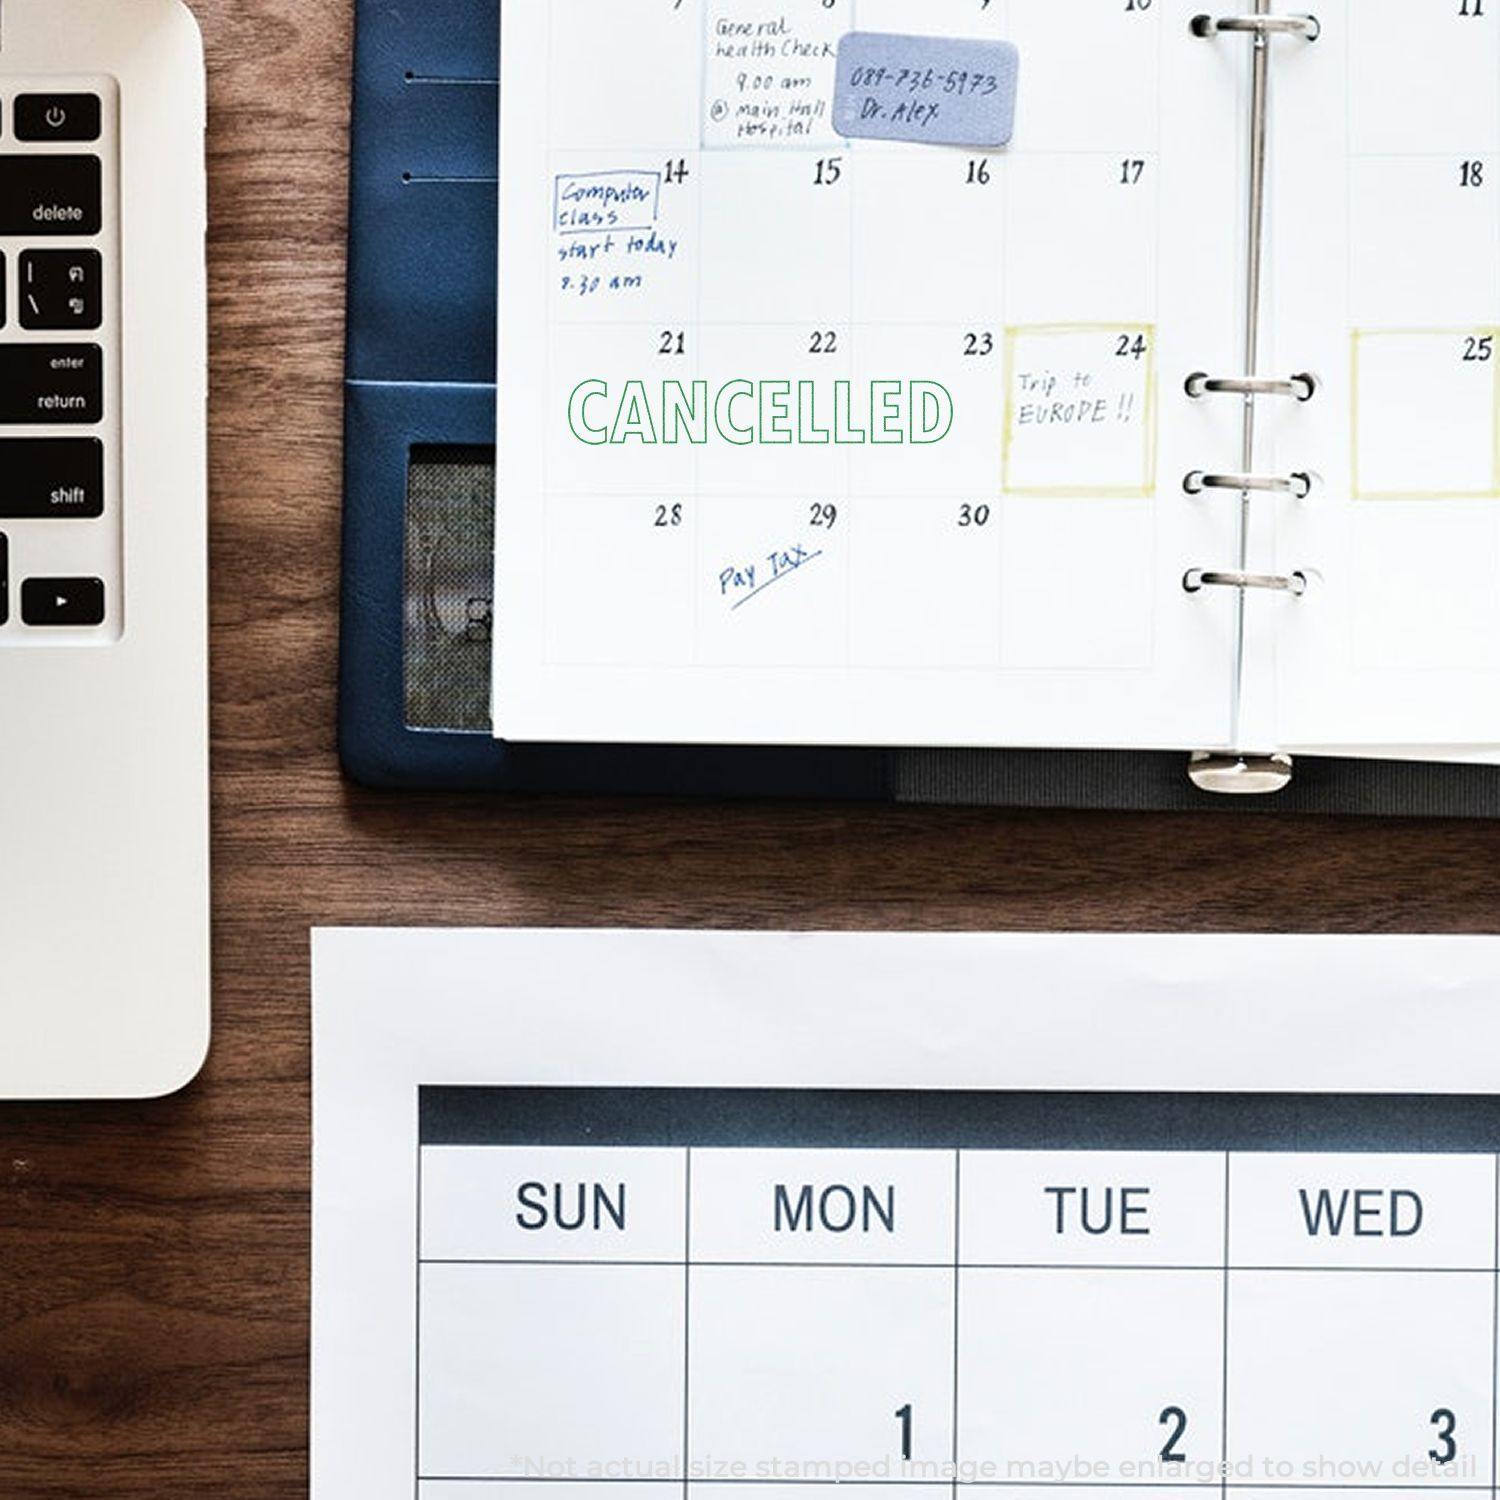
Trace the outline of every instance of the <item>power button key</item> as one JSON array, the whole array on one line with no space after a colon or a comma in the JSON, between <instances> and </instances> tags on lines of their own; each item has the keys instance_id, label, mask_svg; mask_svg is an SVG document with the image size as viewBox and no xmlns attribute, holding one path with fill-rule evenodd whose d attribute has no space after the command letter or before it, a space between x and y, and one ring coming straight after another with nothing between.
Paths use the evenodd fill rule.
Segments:
<instances>
[{"instance_id":1,"label":"power button key","mask_svg":"<svg viewBox=\"0 0 1500 1500\"><path fill-rule=\"evenodd\" d=\"M16 139L23 142L86 142L99 140L102 130L101 100L96 94L29 94L17 96L14 105L14 127Z\"/></svg>"}]
</instances>

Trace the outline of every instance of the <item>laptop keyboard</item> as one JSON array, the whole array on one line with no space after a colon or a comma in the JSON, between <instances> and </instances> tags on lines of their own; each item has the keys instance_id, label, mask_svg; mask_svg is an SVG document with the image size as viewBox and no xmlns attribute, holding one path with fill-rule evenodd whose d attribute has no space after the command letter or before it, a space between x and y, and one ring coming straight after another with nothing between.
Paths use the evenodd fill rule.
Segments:
<instances>
[{"instance_id":1,"label":"laptop keyboard","mask_svg":"<svg viewBox=\"0 0 1500 1500\"><path fill-rule=\"evenodd\" d=\"M118 638L122 628L122 525L120 512L119 323L115 124L118 112L113 85L106 80L8 79L0 93L0 648L59 643L102 644Z\"/></svg>"}]
</instances>

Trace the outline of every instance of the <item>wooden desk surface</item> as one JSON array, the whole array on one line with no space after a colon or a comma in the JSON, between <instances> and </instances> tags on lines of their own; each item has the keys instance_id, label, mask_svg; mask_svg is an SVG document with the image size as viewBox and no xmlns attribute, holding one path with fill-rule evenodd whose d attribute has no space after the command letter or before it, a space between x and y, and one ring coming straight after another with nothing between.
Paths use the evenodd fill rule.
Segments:
<instances>
[{"instance_id":1,"label":"wooden desk surface","mask_svg":"<svg viewBox=\"0 0 1500 1500\"><path fill-rule=\"evenodd\" d=\"M0 1108L0 1496L5 1500L293 1500L306 1495L309 1218L309 928L315 924L587 924L1024 929L1500 930L1500 827L1222 818L1025 815L888 809L742 808L374 797L341 782L334 749L345 165L351 0L194 0L206 34L211 80L216 1038L207 1072L183 1097L144 1107Z\"/></svg>"}]
</instances>

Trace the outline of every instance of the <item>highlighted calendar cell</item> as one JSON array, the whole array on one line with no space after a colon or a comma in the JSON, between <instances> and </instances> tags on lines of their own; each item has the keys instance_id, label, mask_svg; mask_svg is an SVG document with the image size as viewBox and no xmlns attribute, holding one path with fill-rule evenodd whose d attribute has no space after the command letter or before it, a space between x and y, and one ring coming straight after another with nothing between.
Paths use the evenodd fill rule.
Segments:
<instances>
[{"instance_id":1,"label":"highlighted calendar cell","mask_svg":"<svg viewBox=\"0 0 1500 1500\"><path fill-rule=\"evenodd\" d=\"M429 1261L476 1261L553 1259L595 1261L680 1261L684 1246L684 1162L680 1152L643 1150L583 1151L571 1148L448 1147L424 1151L422 1178L422 1256Z\"/></svg>"},{"instance_id":2,"label":"highlighted calendar cell","mask_svg":"<svg viewBox=\"0 0 1500 1500\"><path fill-rule=\"evenodd\" d=\"M518 1481L426 1480L419 1482L416 1493L417 1500L619 1500L622 1481L611 1479L581 1481L542 1478L534 1482ZM628 1492L630 1500L683 1500L683 1486L679 1483L632 1482Z\"/></svg>"},{"instance_id":3,"label":"highlighted calendar cell","mask_svg":"<svg viewBox=\"0 0 1500 1500\"><path fill-rule=\"evenodd\" d=\"M694 1262L741 1261L793 1264L876 1263L946 1266L951 1263L956 1170L952 1162L924 1152L868 1152L710 1150L694 1152L691 1242Z\"/></svg>"},{"instance_id":4,"label":"highlighted calendar cell","mask_svg":"<svg viewBox=\"0 0 1500 1500\"><path fill-rule=\"evenodd\" d=\"M952 1266L932 1269L843 1265L808 1267L694 1267L691 1273L689 1363L691 1455L695 1464L713 1460L755 1466L778 1464L782 1477L836 1478L842 1465L942 1464L953 1456L954 1291Z\"/></svg>"},{"instance_id":5,"label":"highlighted calendar cell","mask_svg":"<svg viewBox=\"0 0 1500 1500\"><path fill-rule=\"evenodd\" d=\"M904 329L910 325L941 324L966 333L999 330L1005 324L1004 276L995 273L1006 265L1006 220L1000 209L1013 163L999 152L951 153L916 161L907 151L862 148L848 188L856 256L851 284L855 321L873 328ZM936 226L946 273L940 276L913 274L933 257Z\"/></svg>"},{"instance_id":6,"label":"highlighted calendar cell","mask_svg":"<svg viewBox=\"0 0 1500 1500\"><path fill-rule=\"evenodd\" d=\"M962 1179L961 1260L965 1265L1044 1266L1178 1266L1212 1268L1222 1263L1224 1248L1223 1208L1226 1186L1224 1161L1202 1154L1069 1153L973 1153L964 1158Z\"/></svg>"},{"instance_id":7,"label":"highlighted calendar cell","mask_svg":"<svg viewBox=\"0 0 1500 1500\"><path fill-rule=\"evenodd\" d=\"M1022 3L1008 6L1006 34L1022 52L1022 93L1013 150L1055 152L1101 152L1116 157L1138 156L1142 146L1159 140L1162 108L1162 40L1164 30L1176 30L1178 23L1161 5L1128 7L1121 4L1095 7L1084 12L1064 4ZM1078 25L1089 26L1089 46L1079 45Z\"/></svg>"},{"instance_id":8,"label":"highlighted calendar cell","mask_svg":"<svg viewBox=\"0 0 1500 1500\"><path fill-rule=\"evenodd\" d=\"M1000 580L1003 664L1007 669L1037 671L1148 670L1153 646L1151 585L1156 543L1151 502L1141 498L1084 498L1012 495L1004 500L1004 544ZM1084 594L1094 601L1095 609L1079 610L1076 600ZM1090 539L1087 549L1076 545L1080 535Z\"/></svg>"},{"instance_id":9,"label":"highlighted calendar cell","mask_svg":"<svg viewBox=\"0 0 1500 1500\"><path fill-rule=\"evenodd\" d=\"M1231 1166L1230 1191L1235 1210L1230 1249L1231 1264L1240 1267L1362 1268L1372 1270L1486 1271L1494 1265L1496 1245L1496 1175L1494 1162L1473 1156L1384 1157L1269 1154L1237 1157Z\"/></svg>"},{"instance_id":10,"label":"highlighted calendar cell","mask_svg":"<svg viewBox=\"0 0 1500 1500\"><path fill-rule=\"evenodd\" d=\"M680 1477L683 1408L684 1274L681 1266L427 1263L422 1266L418 1333L419 1471L422 1478L525 1478L588 1471L630 1459L664 1463L670 1477Z\"/></svg>"},{"instance_id":11,"label":"highlighted calendar cell","mask_svg":"<svg viewBox=\"0 0 1500 1500\"><path fill-rule=\"evenodd\" d=\"M1421 152L1443 152L1456 162L1495 142L1494 81L1500 74L1500 13L1482 0L1456 0L1423 16L1423 58L1418 65L1409 47L1394 43L1414 14L1409 0L1359 0L1347 8L1350 149L1354 154L1390 157Z\"/></svg>"},{"instance_id":12,"label":"highlighted calendar cell","mask_svg":"<svg viewBox=\"0 0 1500 1500\"><path fill-rule=\"evenodd\" d=\"M646 499L678 498L693 491L700 448L686 426L670 428L664 420L664 382L673 382L690 398L700 374L699 351L688 330L635 323L571 324L559 328L557 360L535 377L546 394L546 452L549 481L555 493L566 495L628 495Z\"/></svg>"},{"instance_id":13,"label":"highlighted calendar cell","mask_svg":"<svg viewBox=\"0 0 1500 1500\"><path fill-rule=\"evenodd\" d=\"M723 0L704 11L703 147L753 150L810 148L843 144L832 125L838 41L852 26L855 0L830 0L817 6L788 6L761 0Z\"/></svg>"},{"instance_id":14,"label":"highlighted calendar cell","mask_svg":"<svg viewBox=\"0 0 1500 1500\"><path fill-rule=\"evenodd\" d=\"M1477 326L1468 328L1362 331L1353 335L1352 366L1354 452L1352 489L1355 499L1500 499L1500 327ZM1402 412L1400 423L1388 419L1395 409Z\"/></svg>"},{"instance_id":15,"label":"highlighted calendar cell","mask_svg":"<svg viewBox=\"0 0 1500 1500\"><path fill-rule=\"evenodd\" d=\"M1154 492L1156 463L1155 330L1151 325L1056 325L1011 328L1006 334L1003 483L1006 493L1034 496L1141 497Z\"/></svg>"},{"instance_id":16,"label":"highlighted calendar cell","mask_svg":"<svg viewBox=\"0 0 1500 1500\"><path fill-rule=\"evenodd\" d=\"M1163 285L1164 268L1178 248L1166 244L1157 204L1163 160L1151 154L1122 158L1112 153L1033 153L1008 156L1004 164L1002 207L1006 240L1003 283L1006 323L1017 328L1157 323L1177 292Z\"/></svg>"},{"instance_id":17,"label":"highlighted calendar cell","mask_svg":"<svg viewBox=\"0 0 1500 1500\"><path fill-rule=\"evenodd\" d=\"M569 567L556 570L549 579L545 613L548 659L561 665L629 666L646 653L686 663L692 658L694 596L689 575L694 547L694 507L677 489L640 496L570 495L555 502L547 517L546 546L569 557ZM588 620L600 611L612 621L609 632L589 629Z\"/></svg>"},{"instance_id":18,"label":"highlighted calendar cell","mask_svg":"<svg viewBox=\"0 0 1500 1500\"><path fill-rule=\"evenodd\" d=\"M843 665L847 657L850 524L842 500L780 499L768 494L703 502L697 532L696 658L700 666L809 659L826 666Z\"/></svg>"},{"instance_id":19,"label":"highlighted calendar cell","mask_svg":"<svg viewBox=\"0 0 1500 1500\"><path fill-rule=\"evenodd\" d=\"M1005 411L1001 375L1004 359L1004 331L999 322L971 328L960 322L899 328L861 326L856 329L850 355L855 390L864 393L904 369L923 381L924 401L934 409L916 416L932 418L926 440L891 444L866 443L848 450L850 492L860 497L905 498L909 518L940 510L950 524L958 515L956 503L944 507L939 502L993 503L1001 491L1001 454L992 436L1000 430ZM918 539L904 537L900 525L891 532L891 540L907 542L919 563L923 549ZM919 426L914 436L925 437Z\"/></svg>"},{"instance_id":20,"label":"highlighted calendar cell","mask_svg":"<svg viewBox=\"0 0 1500 1500\"><path fill-rule=\"evenodd\" d=\"M1451 681L1453 672L1500 672L1500 593L1493 585L1500 568L1500 507L1482 501L1433 505L1428 499L1363 504L1351 540L1354 569L1350 590L1350 612L1356 662L1362 667L1377 670L1434 674L1434 681Z\"/></svg>"},{"instance_id":21,"label":"highlighted calendar cell","mask_svg":"<svg viewBox=\"0 0 1500 1500\"><path fill-rule=\"evenodd\" d=\"M675 329L688 327L696 313L698 298L693 265L699 231L699 193L702 179L696 154L666 160L642 152L598 147L550 153L553 201L548 254L551 262L549 316L558 326L652 322Z\"/></svg>"},{"instance_id":22,"label":"highlighted calendar cell","mask_svg":"<svg viewBox=\"0 0 1500 1500\"><path fill-rule=\"evenodd\" d=\"M910 33L917 29L924 36L960 39L1009 40L1014 28L1012 19L1000 5L977 6L973 0L925 0L916 12L908 0L856 0L855 20L860 30L891 33ZM914 17L919 18L920 27L913 27Z\"/></svg>"},{"instance_id":23,"label":"highlighted calendar cell","mask_svg":"<svg viewBox=\"0 0 1500 1500\"><path fill-rule=\"evenodd\" d=\"M1069 1482L1059 1465L1072 1461L1072 1480L1219 1487L1222 1432L1223 1275L1212 1270L1130 1269L963 1269L959 1279L960 1332L958 1449L965 1462L993 1467L1003 1481Z\"/></svg>"},{"instance_id":24,"label":"highlighted calendar cell","mask_svg":"<svg viewBox=\"0 0 1500 1500\"><path fill-rule=\"evenodd\" d=\"M851 266L854 251L850 189L853 164L847 157L764 150L707 158L701 190L702 226L695 266L699 271L700 317L704 323L755 328L768 321L793 325L806 330L836 328L848 323L852 299ZM748 373L741 362L730 374Z\"/></svg>"},{"instance_id":25,"label":"highlighted calendar cell","mask_svg":"<svg viewBox=\"0 0 1500 1500\"><path fill-rule=\"evenodd\" d=\"M1006 532L1000 504L992 500L994 484L971 491L973 498L927 496L920 491L859 500L851 549L849 630L851 663L861 667L918 669L937 661L954 670L994 670L1001 659L1001 609L994 583L1001 576ZM929 587L933 578L944 580L941 591Z\"/></svg>"},{"instance_id":26,"label":"highlighted calendar cell","mask_svg":"<svg viewBox=\"0 0 1500 1500\"><path fill-rule=\"evenodd\" d=\"M1348 305L1352 327L1439 329L1481 319L1492 322L1497 293L1495 263L1500 234L1500 156L1481 154L1483 143L1456 158L1440 151L1421 151L1398 156L1352 157L1349 162L1349 250Z\"/></svg>"},{"instance_id":27,"label":"highlighted calendar cell","mask_svg":"<svg viewBox=\"0 0 1500 1500\"><path fill-rule=\"evenodd\" d=\"M652 150L645 164L659 166L669 152L695 145L699 137L696 101L693 95L653 86L656 76L697 79L702 57L702 34L698 16L683 12L672 14L665 25L653 31L650 69L629 62L639 38L642 18L638 7L615 0L569 0L568 18L597 44L585 58L576 54L568 30L559 27L550 32L548 50L532 57L527 65L561 82L551 94L547 119L549 138L556 147L606 148L619 137L619 126L628 120L632 140Z\"/></svg>"},{"instance_id":28,"label":"highlighted calendar cell","mask_svg":"<svg viewBox=\"0 0 1500 1500\"><path fill-rule=\"evenodd\" d=\"M1488 1493L1492 1482L1496 1283L1495 1273L1454 1273L1435 1269L1392 1272L1369 1269L1352 1271L1297 1270L1230 1273L1227 1374L1230 1462L1269 1473L1273 1482L1319 1487L1478 1488Z\"/></svg>"}]
</instances>

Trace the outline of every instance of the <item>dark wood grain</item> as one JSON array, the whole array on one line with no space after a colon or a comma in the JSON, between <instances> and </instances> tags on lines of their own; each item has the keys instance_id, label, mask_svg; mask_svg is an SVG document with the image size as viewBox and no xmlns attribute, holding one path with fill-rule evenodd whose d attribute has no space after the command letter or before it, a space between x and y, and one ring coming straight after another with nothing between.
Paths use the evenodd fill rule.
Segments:
<instances>
[{"instance_id":1,"label":"dark wood grain","mask_svg":"<svg viewBox=\"0 0 1500 1500\"><path fill-rule=\"evenodd\" d=\"M197 0L211 64L216 1045L204 1077L182 1097L143 1107L0 1108L0 1500L294 1500L306 1493L309 1189L308 929L315 924L663 924L812 927L1495 931L1500 928L1500 826L1191 817L1022 816L877 808L721 807L387 798L352 791L339 780L334 749L345 157L350 35L349 0Z\"/></svg>"}]
</instances>

